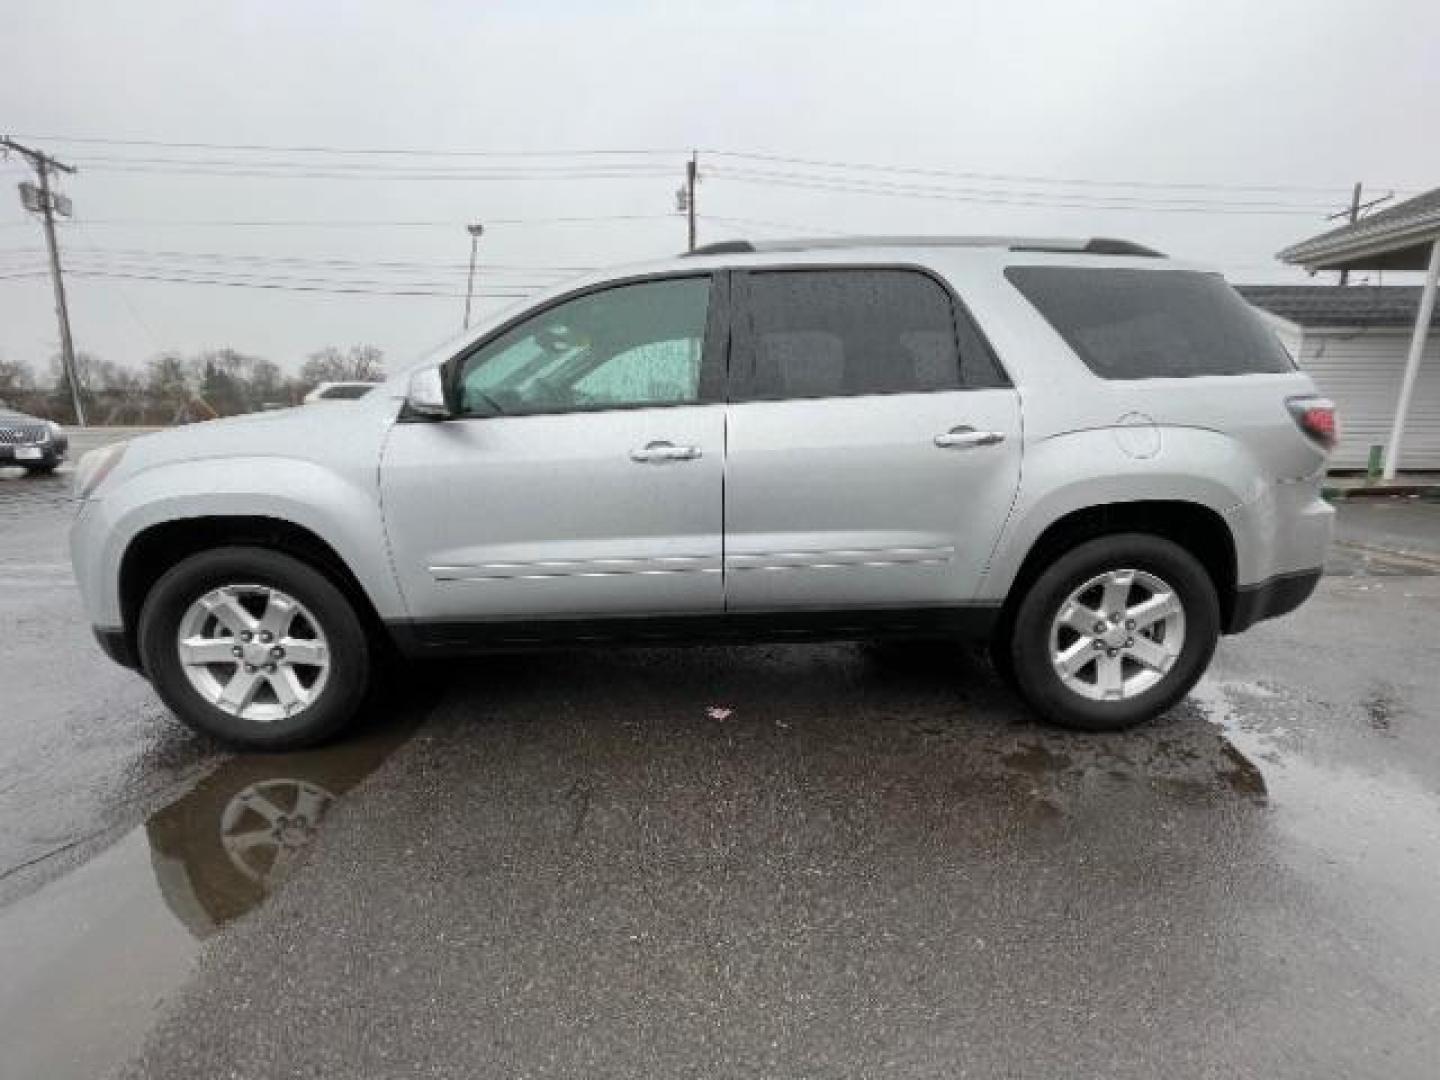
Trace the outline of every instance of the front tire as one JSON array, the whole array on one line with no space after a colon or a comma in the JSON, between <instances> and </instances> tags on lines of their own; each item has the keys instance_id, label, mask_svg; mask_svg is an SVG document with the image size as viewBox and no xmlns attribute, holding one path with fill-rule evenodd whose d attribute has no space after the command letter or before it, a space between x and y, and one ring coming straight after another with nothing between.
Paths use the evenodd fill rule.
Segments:
<instances>
[{"instance_id":1,"label":"front tire","mask_svg":"<svg viewBox=\"0 0 1440 1080\"><path fill-rule=\"evenodd\" d=\"M1062 556L1031 585L1018 605L1007 650L1021 694L1042 717L1062 726L1090 731L1122 730L1156 717L1178 703L1201 677L1213 654L1219 636L1220 614L1215 587L1204 567L1187 551L1171 541L1148 534L1119 534L1084 542Z\"/></svg>"},{"instance_id":2,"label":"front tire","mask_svg":"<svg viewBox=\"0 0 1440 1080\"><path fill-rule=\"evenodd\" d=\"M371 649L353 605L329 579L309 565L284 554L263 548L227 547L190 556L166 573L148 593L139 619L139 652L144 669L165 704L190 727L242 748L277 750L313 745L335 735L354 718L365 695L371 668Z\"/></svg>"}]
</instances>

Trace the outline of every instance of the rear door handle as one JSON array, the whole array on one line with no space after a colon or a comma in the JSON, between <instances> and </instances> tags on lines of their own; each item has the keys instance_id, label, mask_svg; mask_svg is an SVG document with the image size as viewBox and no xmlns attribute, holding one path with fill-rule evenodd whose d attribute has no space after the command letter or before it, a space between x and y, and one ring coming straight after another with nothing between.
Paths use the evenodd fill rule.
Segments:
<instances>
[{"instance_id":1,"label":"rear door handle","mask_svg":"<svg viewBox=\"0 0 1440 1080\"><path fill-rule=\"evenodd\" d=\"M955 448L959 449L995 445L1004 441L1005 437L1004 433L995 431L981 431L967 425L954 427L948 432L935 436L934 443L938 448Z\"/></svg>"},{"instance_id":2,"label":"rear door handle","mask_svg":"<svg viewBox=\"0 0 1440 1080\"><path fill-rule=\"evenodd\" d=\"M631 460L637 463L662 463L670 461L688 461L697 459L702 456L700 448L692 446L677 446L667 441L652 441L643 447L631 451L630 456Z\"/></svg>"}]
</instances>

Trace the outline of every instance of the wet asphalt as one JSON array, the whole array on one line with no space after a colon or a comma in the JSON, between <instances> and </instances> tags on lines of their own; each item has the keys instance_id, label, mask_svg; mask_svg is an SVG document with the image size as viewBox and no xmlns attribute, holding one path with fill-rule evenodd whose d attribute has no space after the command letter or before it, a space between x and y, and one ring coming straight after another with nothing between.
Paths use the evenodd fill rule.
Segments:
<instances>
[{"instance_id":1,"label":"wet asphalt","mask_svg":"<svg viewBox=\"0 0 1440 1080\"><path fill-rule=\"evenodd\" d=\"M268 1077L1435 1076L1440 1055L1440 505L1345 505L1329 578L1301 612L1223 642L1213 670L1190 699L1153 726L1119 736L1077 736L1036 725L976 655L927 645L704 648L498 657L395 673L354 736L325 750L273 756L230 755L170 721L142 680L106 662L90 639L65 561L68 480L0 478L0 910L0 1076Z\"/></svg>"}]
</instances>

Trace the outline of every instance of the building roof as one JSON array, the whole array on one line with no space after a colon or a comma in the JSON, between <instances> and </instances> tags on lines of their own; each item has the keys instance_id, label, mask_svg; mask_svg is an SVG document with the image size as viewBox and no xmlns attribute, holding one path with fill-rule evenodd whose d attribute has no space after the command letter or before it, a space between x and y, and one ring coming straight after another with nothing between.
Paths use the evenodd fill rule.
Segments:
<instances>
[{"instance_id":1,"label":"building roof","mask_svg":"<svg viewBox=\"0 0 1440 1080\"><path fill-rule=\"evenodd\" d=\"M1440 188L1436 188L1343 226L1321 234L1282 250L1277 257L1285 262L1312 269L1425 270L1431 243L1440 238Z\"/></svg>"},{"instance_id":2,"label":"building roof","mask_svg":"<svg viewBox=\"0 0 1440 1080\"><path fill-rule=\"evenodd\" d=\"M1412 328L1416 321L1421 293L1420 286L1341 286L1239 285L1236 289L1253 305L1303 327L1339 327ZM1436 309L1431 325L1440 325L1440 308Z\"/></svg>"}]
</instances>

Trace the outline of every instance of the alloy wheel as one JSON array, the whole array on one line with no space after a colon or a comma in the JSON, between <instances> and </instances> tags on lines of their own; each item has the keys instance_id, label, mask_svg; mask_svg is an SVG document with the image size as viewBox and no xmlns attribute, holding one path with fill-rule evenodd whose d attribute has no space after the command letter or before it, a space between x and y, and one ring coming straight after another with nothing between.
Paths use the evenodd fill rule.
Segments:
<instances>
[{"instance_id":1,"label":"alloy wheel","mask_svg":"<svg viewBox=\"0 0 1440 1080\"><path fill-rule=\"evenodd\" d=\"M190 604L179 623L176 646L181 665L192 687L212 706L245 720L267 723L295 716L315 702L326 687L331 667L330 650L321 624L302 603L277 588L255 584L235 584L214 589Z\"/></svg>"},{"instance_id":2,"label":"alloy wheel","mask_svg":"<svg viewBox=\"0 0 1440 1080\"><path fill-rule=\"evenodd\" d=\"M1149 690L1162 681L1179 658L1185 642L1185 616L1183 604L1174 588L1155 574L1137 569L1114 569L1091 578L1070 593L1060 605L1052 621L1049 641L1051 664L1062 685L1084 698L1101 701L1130 699Z\"/></svg>"}]
</instances>

